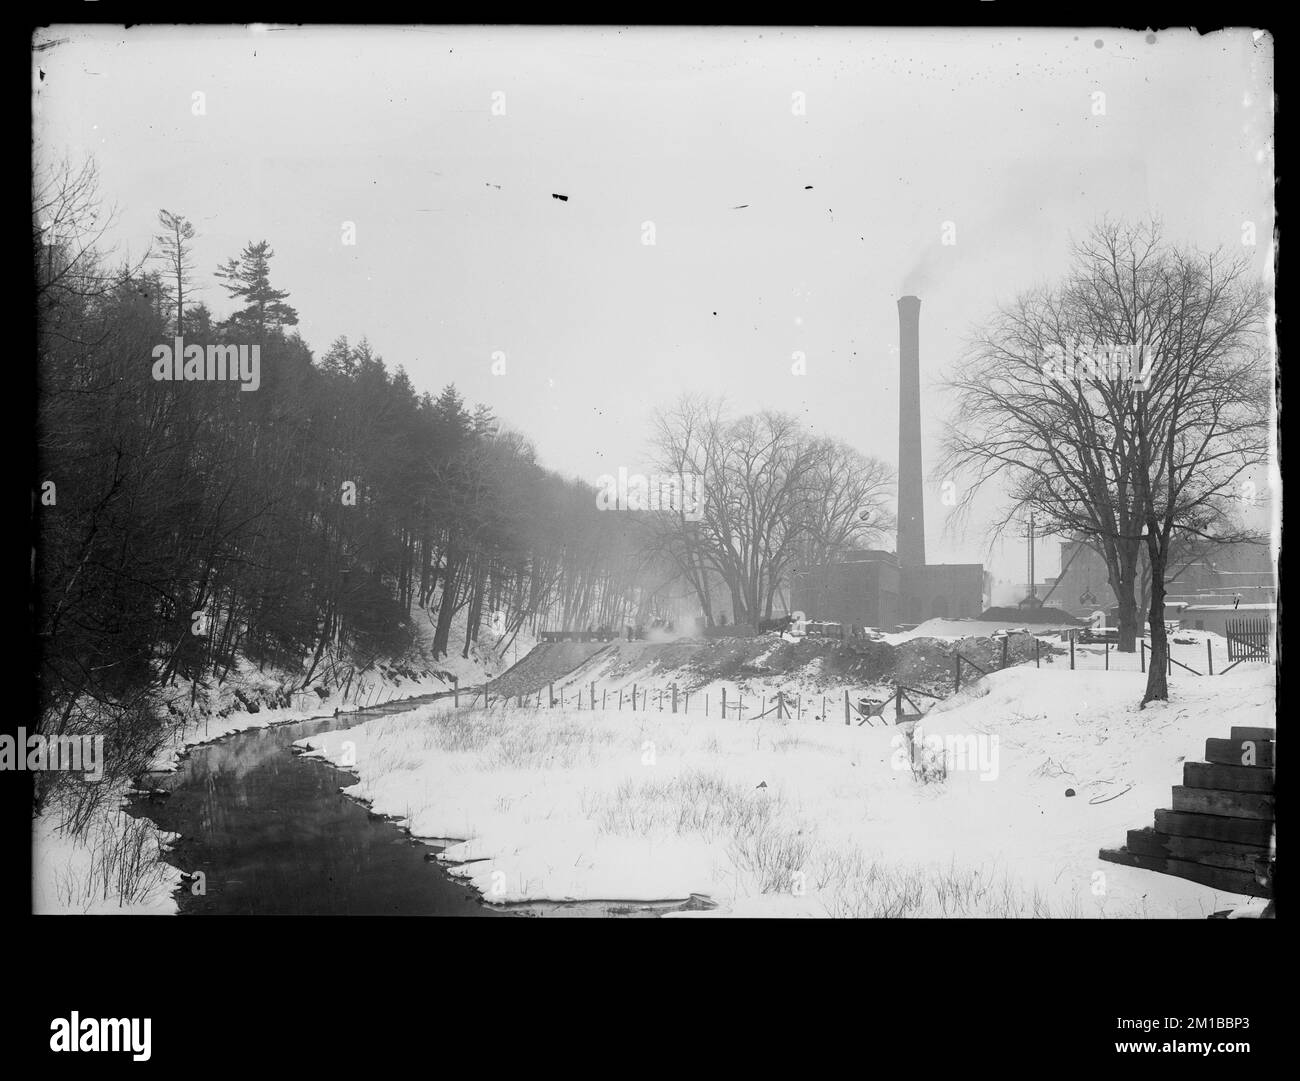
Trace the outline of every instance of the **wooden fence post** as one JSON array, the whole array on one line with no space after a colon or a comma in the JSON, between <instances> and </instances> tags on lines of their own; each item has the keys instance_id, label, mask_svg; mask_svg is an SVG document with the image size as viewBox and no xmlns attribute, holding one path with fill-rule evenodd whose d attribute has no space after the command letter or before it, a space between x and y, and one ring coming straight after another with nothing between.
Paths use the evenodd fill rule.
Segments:
<instances>
[{"instance_id":1,"label":"wooden fence post","mask_svg":"<svg viewBox=\"0 0 1300 1081\"><path fill-rule=\"evenodd\" d=\"M590 681L590 707L594 712L595 708L595 681Z\"/></svg>"},{"instance_id":2,"label":"wooden fence post","mask_svg":"<svg viewBox=\"0 0 1300 1081\"><path fill-rule=\"evenodd\" d=\"M1008 659L1010 635L1008 634L1003 638L1002 645L1002 662L1001 666L1004 670L1008 665Z\"/></svg>"},{"instance_id":3,"label":"wooden fence post","mask_svg":"<svg viewBox=\"0 0 1300 1081\"><path fill-rule=\"evenodd\" d=\"M676 682L672 686L672 703L671 710L673 714L677 714L678 688Z\"/></svg>"},{"instance_id":4,"label":"wooden fence post","mask_svg":"<svg viewBox=\"0 0 1300 1081\"><path fill-rule=\"evenodd\" d=\"M1109 640L1107 639L1104 643L1104 666L1105 670L1109 671Z\"/></svg>"},{"instance_id":5,"label":"wooden fence post","mask_svg":"<svg viewBox=\"0 0 1300 1081\"><path fill-rule=\"evenodd\" d=\"M550 708L554 708L555 706L554 684L553 681L549 684L549 690Z\"/></svg>"},{"instance_id":6,"label":"wooden fence post","mask_svg":"<svg viewBox=\"0 0 1300 1081\"><path fill-rule=\"evenodd\" d=\"M845 725L849 726L851 722L850 719L850 702L848 689L844 690L844 709Z\"/></svg>"},{"instance_id":7,"label":"wooden fence post","mask_svg":"<svg viewBox=\"0 0 1300 1081\"><path fill-rule=\"evenodd\" d=\"M1146 651L1145 641L1143 638L1140 642L1140 671L1144 674L1146 671L1145 653Z\"/></svg>"},{"instance_id":8,"label":"wooden fence post","mask_svg":"<svg viewBox=\"0 0 1300 1081\"><path fill-rule=\"evenodd\" d=\"M632 690L632 697L633 703L632 708L635 713L637 706L637 686L634 682Z\"/></svg>"},{"instance_id":9,"label":"wooden fence post","mask_svg":"<svg viewBox=\"0 0 1300 1081\"><path fill-rule=\"evenodd\" d=\"M1070 664L1071 670L1075 670L1075 636L1072 632L1070 635Z\"/></svg>"},{"instance_id":10,"label":"wooden fence post","mask_svg":"<svg viewBox=\"0 0 1300 1081\"><path fill-rule=\"evenodd\" d=\"M602 687L602 692L601 701L602 703L601 708L603 712L606 707L606 689Z\"/></svg>"},{"instance_id":11,"label":"wooden fence post","mask_svg":"<svg viewBox=\"0 0 1300 1081\"><path fill-rule=\"evenodd\" d=\"M954 692L960 691L961 683L961 656L959 652L954 652Z\"/></svg>"},{"instance_id":12,"label":"wooden fence post","mask_svg":"<svg viewBox=\"0 0 1300 1081\"><path fill-rule=\"evenodd\" d=\"M1036 635L1034 639L1035 649L1035 662L1036 668L1041 668L1040 657L1040 641Z\"/></svg>"},{"instance_id":13,"label":"wooden fence post","mask_svg":"<svg viewBox=\"0 0 1300 1081\"><path fill-rule=\"evenodd\" d=\"M722 715L723 719L726 719L727 713L727 693L726 688L724 685L721 690L722 698Z\"/></svg>"},{"instance_id":14,"label":"wooden fence post","mask_svg":"<svg viewBox=\"0 0 1300 1081\"><path fill-rule=\"evenodd\" d=\"M1209 676L1214 674L1213 668L1212 647L1211 641L1208 637L1206 641L1207 651L1207 666Z\"/></svg>"}]
</instances>

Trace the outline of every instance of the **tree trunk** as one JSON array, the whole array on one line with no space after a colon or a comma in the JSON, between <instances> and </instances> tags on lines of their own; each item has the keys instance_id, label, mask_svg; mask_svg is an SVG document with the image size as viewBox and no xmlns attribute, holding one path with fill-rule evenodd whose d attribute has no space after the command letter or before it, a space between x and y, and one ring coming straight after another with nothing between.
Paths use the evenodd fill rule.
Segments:
<instances>
[{"instance_id":1,"label":"tree trunk","mask_svg":"<svg viewBox=\"0 0 1300 1081\"><path fill-rule=\"evenodd\" d=\"M748 622L746 615L744 602L742 601L740 591L735 584L730 581L727 582L732 602L732 624L740 624Z\"/></svg>"},{"instance_id":2,"label":"tree trunk","mask_svg":"<svg viewBox=\"0 0 1300 1081\"><path fill-rule=\"evenodd\" d=\"M477 639L480 628L483 594L482 572L476 566L471 569L471 596L466 623L466 634L462 652L462 658L468 659L471 644Z\"/></svg>"},{"instance_id":3,"label":"tree trunk","mask_svg":"<svg viewBox=\"0 0 1300 1081\"><path fill-rule=\"evenodd\" d=\"M436 625L433 646L434 659L439 660L447 656L451 622L456 606L456 594L459 586L460 558L453 552L449 550L442 576L443 584Z\"/></svg>"},{"instance_id":4,"label":"tree trunk","mask_svg":"<svg viewBox=\"0 0 1300 1081\"><path fill-rule=\"evenodd\" d=\"M1135 600L1131 597L1119 599L1118 614L1118 641L1117 648L1119 652L1130 653L1135 652L1137 648L1139 609Z\"/></svg>"},{"instance_id":5,"label":"tree trunk","mask_svg":"<svg viewBox=\"0 0 1300 1081\"><path fill-rule=\"evenodd\" d=\"M1169 648L1164 619L1164 603L1165 593L1164 578L1166 554L1155 541L1148 544L1151 560L1151 574L1150 605L1148 617L1151 633L1151 650L1148 658L1147 687L1141 705L1154 701L1164 701L1168 699L1167 670L1169 666Z\"/></svg>"},{"instance_id":6,"label":"tree trunk","mask_svg":"<svg viewBox=\"0 0 1300 1081\"><path fill-rule=\"evenodd\" d=\"M1103 545L1103 557L1108 567L1108 582L1116 599L1118 611L1118 648L1120 652L1135 652L1141 632L1141 616L1142 606L1137 598L1136 588L1139 559L1139 549L1127 541Z\"/></svg>"}]
</instances>

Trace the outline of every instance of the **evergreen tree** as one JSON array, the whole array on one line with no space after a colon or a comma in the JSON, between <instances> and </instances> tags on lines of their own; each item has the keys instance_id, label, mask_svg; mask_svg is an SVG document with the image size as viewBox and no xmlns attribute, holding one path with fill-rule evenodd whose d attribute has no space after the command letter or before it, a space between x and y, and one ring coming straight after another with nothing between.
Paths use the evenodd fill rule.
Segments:
<instances>
[{"instance_id":1,"label":"evergreen tree","mask_svg":"<svg viewBox=\"0 0 1300 1081\"><path fill-rule=\"evenodd\" d=\"M164 209L159 211L159 224L163 230L154 237L161 249L157 258L165 265L167 278L166 295L174 299L176 335L184 336L185 312L185 299L193 291L192 276L194 268L190 245L196 235L194 226L185 218Z\"/></svg>"},{"instance_id":2,"label":"evergreen tree","mask_svg":"<svg viewBox=\"0 0 1300 1081\"><path fill-rule=\"evenodd\" d=\"M285 303L290 293L273 288L270 282L269 263L274 254L266 240L247 245L238 259L231 259L215 272L230 295L247 303L246 307L235 312L231 317L231 323L255 328L259 334L264 334L269 330L298 324L297 310Z\"/></svg>"}]
</instances>

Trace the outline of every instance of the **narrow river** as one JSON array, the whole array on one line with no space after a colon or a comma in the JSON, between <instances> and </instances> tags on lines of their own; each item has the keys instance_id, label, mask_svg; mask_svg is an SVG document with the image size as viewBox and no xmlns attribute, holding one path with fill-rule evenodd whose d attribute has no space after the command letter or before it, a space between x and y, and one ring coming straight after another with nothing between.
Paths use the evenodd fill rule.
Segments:
<instances>
[{"instance_id":1,"label":"narrow river","mask_svg":"<svg viewBox=\"0 0 1300 1081\"><path fill-rule=\"evenodd\" d=\"M187 886L178 893L181 914L225 914L498 916L505 913L482 905L474 891L455 881L425 855L436 850L411 839L405 832L341 793L356 777L330 765L291 753L293 741L327 730L353 727L373 717L407 710L432 699L423 697L364 711L246 731L191 749L175 772L150 775L149 784L171 794L165 798L136 797L130 812L148 816L162 829L180 834L168 860L185 872L203 871L206 893L195 896Z\"/></svg>"},{"instance_id":2,"label":"narrow river","mask_svg":"<svg viewBox=\"0 0 1300 1081\"><path fill-rule=\"evenodd\" d=\"M597 901L582 903L544 902L506 907L482 905L478 893L453 878L430 857L439 849L414 839L392 822L374 815L339 789L356 782L356 776L319 760L292 753L293 741L325 731L355 727L370 718L407 711L442 695L410 699L369 710L245 731L190 749L174 772L150 774L145 782L167 796L135 796L128 812L151 819L161 829L181 835L168 854L168 862L187 873L203 871L205 892L196 896L187 885L177 892L181 915L282 915L589 916L654 917L666 911L704 907L696 900L668 902Z\"/></svg>"}]
</instances>

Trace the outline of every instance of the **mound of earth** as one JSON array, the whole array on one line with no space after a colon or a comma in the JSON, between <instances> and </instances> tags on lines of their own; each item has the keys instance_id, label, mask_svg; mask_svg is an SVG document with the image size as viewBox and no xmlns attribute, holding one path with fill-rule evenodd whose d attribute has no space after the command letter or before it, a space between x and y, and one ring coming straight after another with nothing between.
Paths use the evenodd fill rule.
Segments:
<instances>
[{"instance_id":1,"label":"mound of earth","mask_svg":"<svg viewBox=\"0 0 1300 1081\"><path fill-rule=\"evenodd\" d=\"M557 682L601 651L613 648L617 643L583 642L566 641L555 643L539 643L515 665L488 683L492 696L503 695L514 696L536 692L553 681Z\"/></svg>"},{"instance_id":2,"label":"mound of earth","mask_svg":"<svg viewBox=\"0 0 1300 1081\"><path fill-rule=\"evenodd\" d=\"M621 686L637 681L656 686L674 683L689 692L717 681L745 685L756 679L770 685L784 680L827 691L893 682L938 694L949 694L953 687L954 659L956 652L988 672L1002 667L1002 639L976 635L956 640L923 636L893 644L883 641L846 643L824 639L791 640L773 634L754 638L684 639L663 643L619 641L603 646L571 642L541 647L492 685L494 693L521 694L535 692L554 679L557 688L585 686L591 681L603 686ZM1034 662L1035 636L1012 633L1008 641L1008 665ZM1043 643L1039 647L1042 657L1062 650ZM558 670L570 662L573 666L563 673ZM972 670L963 679L976 678Z\"/></svg>"},{"instance_id":3,"label":"mound of earth","mask_svg":"<svg viewBox=\"0 0 1300 1081\"><path fill-rule=\"evenodd\" d=\"M954 684L955 657L958 653L989 673L1002 667L1002 639L979 636L952 641L930 638L916 638L893 647L896 654L893 668L886 678L910 686L925 690L950 692ZM1012 666L1034 662L1036 638L1031 634L1012 633L1007 640L1007 665ZM1043 643L1038 646L1041 657L1067 651ZM963 680L975 678L975 674L963 670Z\"/></svg>"}]
</instances>

